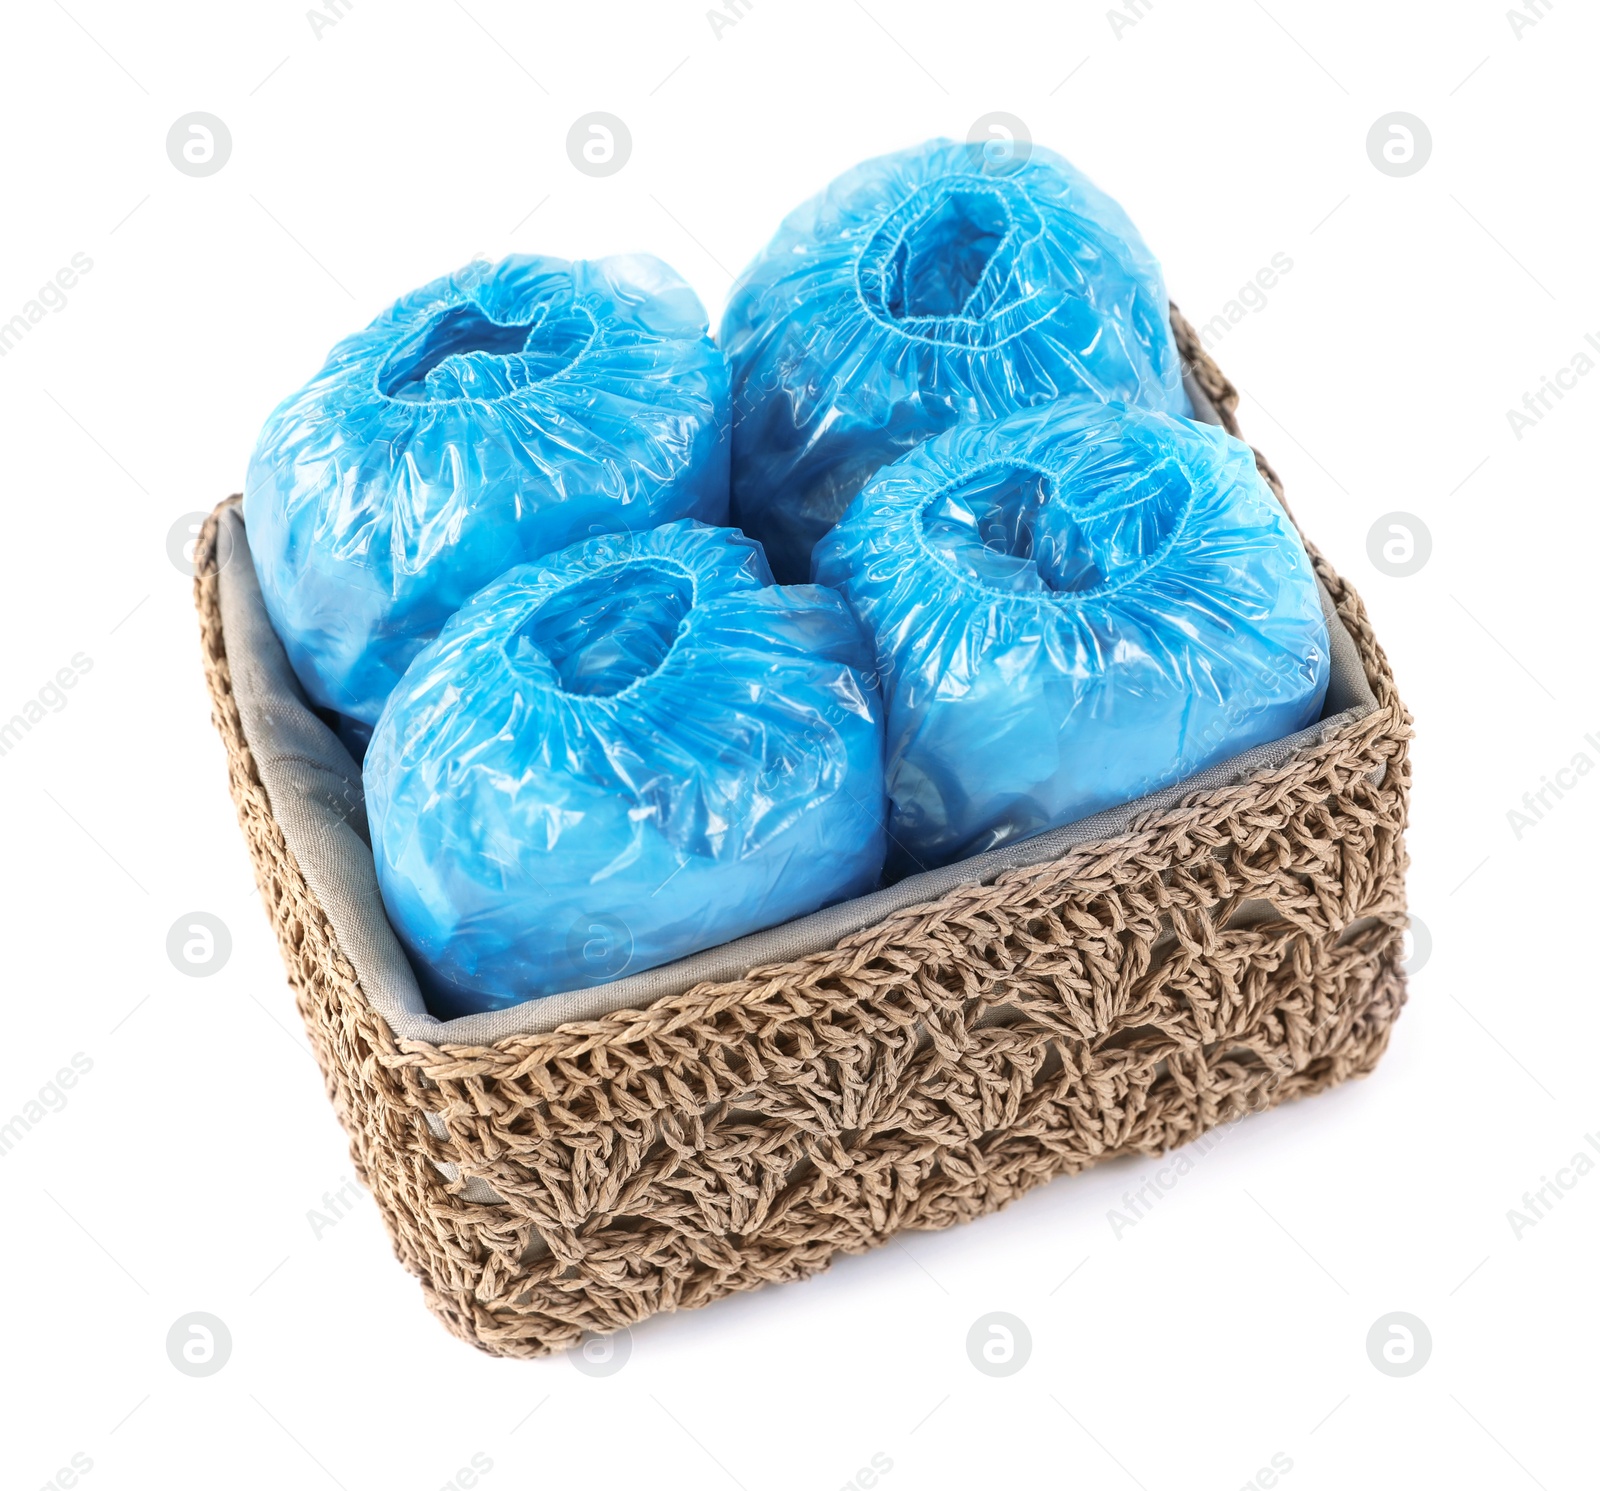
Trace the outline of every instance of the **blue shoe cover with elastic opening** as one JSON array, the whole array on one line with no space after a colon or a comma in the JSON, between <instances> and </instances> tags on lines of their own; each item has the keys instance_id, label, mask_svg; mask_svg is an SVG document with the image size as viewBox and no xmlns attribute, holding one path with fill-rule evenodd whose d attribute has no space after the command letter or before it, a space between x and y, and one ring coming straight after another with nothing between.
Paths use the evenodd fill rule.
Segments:
<instances>
[{"instance_id":1,"label":"blue shoe cover with elastic opening","mask_svg":"<svg viewBox=\"0 0 1600 1491\"><path fill-rule=\"evenodd\" d=\"M363 765L368 814L383 899L435 1013L445 1018L611 981L875 889L885 853L881 707L871 675L871 649L838 594L816 586L775 587L758 545L733 530L683 521L639 534L597 538L506 574L471 599L416 658L379 719Z\"/></svg>"},{"instance_id":2,"label":"blue shoe cover with elastic opening","mask_svg":"<svg viewBox=\"0 0 1600 1491\"><path fill-rule=\"evenodd\" d=\"M816 579L839 590L875 641L886 723L886 779L891 802L889 878L959 860L1132 800L1257 745L1287 736L1319 718L1329 676L1329 638L1310 561L1291 522L1260 476L1248 447L1210 425L1122 406L1063 401L982 424L962 425L922 445L877 475L815 552Z\"/></svg>"},{"instance_id":3,"label":"blue shoe cover with elastic opening","mask_svg":"<svg viewBox=\"0 0 1600 1491\"><path fill-rule=\"evenodd\" d=\"M813 547L875 471L958 420L982 420L1071 394L1190 414L1160 269L1122 209L1060 156L1036 145L998 159L982 147L939 140L858 165L792 214L735 284L719 333L733 368L733 522L762 542L780 583L806 580Z\"/></svg>"},{"instance_id":4,"label":"blue shoe cover with elastic opening","mask_svg":"<svg viewBox=\"0 0 1600 1491\"><path fill-rule=\"evenodd\" d=\"M524 255L472 266L414 291L333 349L320 373L270 415L251 461L243 513L267 611L312 702L370 725L412 658L469 596L505 570L595 534L646 528L688 516L717 524L727 520L727 364L709 338L704 310L692 290L664 262L638 254L575 262Z\"/></svg>"}]
</instances>

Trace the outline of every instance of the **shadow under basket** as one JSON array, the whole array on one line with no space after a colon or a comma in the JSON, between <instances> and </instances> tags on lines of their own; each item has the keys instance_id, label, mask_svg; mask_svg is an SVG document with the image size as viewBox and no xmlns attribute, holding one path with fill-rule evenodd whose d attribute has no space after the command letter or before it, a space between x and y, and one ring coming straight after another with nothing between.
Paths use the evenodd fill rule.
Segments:
<instances>
[{"instance_id":1,"label":"shadow under basket","mask_svg":"<svg viewBox=\"0 0 1600 1491\"><path fill-rule=\"evenodd\" d=\"M802 955L716 963L724 972L555 1027L460 1041L391 1015L356 973L371 967L370 941L318 901L320 839L284 833L300 806L253 752L234 685L249 663L225 634L218 527L235 497L213 512L197 543L195 592L214 722L226 746L231 792L305 1024L361 1179L375 1197L397 1254L449 1331L494 1355L532 1358L671 1310L822 1271L837 1253L865 1252L906 1229L940 1229L996 1210L1033 1187L1120 1154L1161 1154L1215 1126L1372 1070L1402 1005L1409 719L1358 596L1308 544L1325 600L1347 641L1362 700L1275 757L1222 781L1208 772L1027 864L971 861L912 904L861 901L853 929ZM1237 436L1236 393L1175 310L1172 320L1198 407ZM394 941L373 897L373 935ZM1258 466L1281 500L1281 483L1258 453ZM359 801L345 811L365 832Z\"/></svg>"}]
</instances>

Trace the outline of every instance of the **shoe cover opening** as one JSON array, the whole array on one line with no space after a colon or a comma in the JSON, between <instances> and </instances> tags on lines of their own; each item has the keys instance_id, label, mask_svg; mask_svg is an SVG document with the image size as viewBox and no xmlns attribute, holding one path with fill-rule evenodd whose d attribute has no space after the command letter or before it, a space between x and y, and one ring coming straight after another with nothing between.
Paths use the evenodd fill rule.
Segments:
<instances>
[{"instance_id":1,"label":"shoe cover opening","mask_svg":"<svg viewBox=\"0 0 1600 1491\"><path fill-rule=\"evenodd\" d=\"M952 317L967 312L995 254L1012 226L1009 208L1000 194L980 189L950 189L936 197L905 233L886 272L885 303L890 315L898 320Z\"/></svg>"},{"instance_id":2,"label":"shoe cover opening","mask_svg":"<svg viewBox=\"0 0 1600 1491\"><path fill-rule=\"evenodd\" d=\"M1037 523L1033 557L1044 583L1056 592L1085 592L1132 575L1155 561L1170 543L1194 496L1193 482L1183 465L1142 432L1128 431L1120 442L1094 446L1067 470L1057 473L1055 497Z\"/></svg>"},{"instance_id":3,"label":"shoe cover opening","mask_svg":"<svg viewBox=\"0 0 1600 1491\"><path fill-rule=\"evenodd\" d=\"M495 322L476 304L466 303L449 307L397 348L379 372L378 389L386 397L414 401L475 397L497 397L517 388L552 377L569 365L584 351L595 331L594 319L578 306L563 306L547 316L516 323Z\"/></svg>"},{"instance_id":4,"label":"shoe cover opening","mask_svg":"<svg viewBox=\"0 0 1600 1491\"><path fill-rule=\"evenodd\" d=\"M425 397L423 386L428 374L449 356L476 351L502 356L522 350L534 323L506 324L493 321L475 304L465 303L453 306L433 318L418 334L397 348L379 372L378 389L387 397L418 399Z\"/></svg>"},{"instance_id":5,"label":"shoe cover opening","mask_svg":"<svg viewBox=\"0 0 1600 1491\"><path fill-rule=\"evenodd\" d=\"M1029 589L1039 588L1033 564L1037 520L1049 503L1052 487L1050 476L1041 469L1014 465L1003 465L976 471L932 499L923 510L922 523L927 541L970 575L990 583Z\"/></svg>"},{"instance_id":6,"label":"shoe cover opening","mask_svg":"<svg viewBox=\"0 0 1600 1491\"><path fill-rule=\"evenodd\" d=\"M511 641L515 653L527 651L542 657L553 666L563 692L589 696L613 696L656 671L666 659L693 604L693 582L687 574L648 563L635 563L611 572L590 577L559 591L521 624Z\"/></svg>"},{"instance_id":7,"label":"shoe cover opening","mask_svg":"<svg viewBox=\"0 0 1600 1491\"><path fill-rule=\"evenodd\" d=\"M1126 454L1065 473L1018 465L995 466L976 471L932 499L922 512L925 539L973 579L1014 591L1087 592L1146 566L1166 545L1192 498L1189 476L1170 459L1146 468Z\"/></svg>"}]
</instances>

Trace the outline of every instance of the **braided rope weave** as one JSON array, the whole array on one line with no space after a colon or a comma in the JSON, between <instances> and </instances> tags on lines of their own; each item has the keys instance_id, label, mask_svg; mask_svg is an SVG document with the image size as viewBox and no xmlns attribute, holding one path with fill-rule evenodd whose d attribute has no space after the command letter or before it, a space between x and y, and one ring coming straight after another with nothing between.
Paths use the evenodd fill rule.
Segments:
<instances>
[{"instance_id":1,"label":"braided rope weave","mask_svg":"<svg viewBox=\"0 0 1600 1491\"><path fill-rule=\"evenodd\" d=\"M327 1089L401 1262L421 1280L426 1301L453 1333L497 1356L535 1357L650 1316L823 1270L835 1254L866 1251L903 1229L939 1229L995 1210L1035 1186L1119 1154L1156 1154L1240 1116L1370 1071L1401 1007L1410 721L1359 599L1313 548L1312 559L1357 647L1379 708L1249 782L1197 794L1117 837L898 912L822 953L600 1018L479 1048L399 1042L369 1007L273 816L233 699L215 580L215 513L196 546L196 590L206 675L241 825ZM1180 350L1232 434L1237 394L1174 311ZM505 1204L466 1200L468 1179L484 1180ZM1271 902L1270 919L1238 914L1245 902Z\"/></svg>"}]
</instances>

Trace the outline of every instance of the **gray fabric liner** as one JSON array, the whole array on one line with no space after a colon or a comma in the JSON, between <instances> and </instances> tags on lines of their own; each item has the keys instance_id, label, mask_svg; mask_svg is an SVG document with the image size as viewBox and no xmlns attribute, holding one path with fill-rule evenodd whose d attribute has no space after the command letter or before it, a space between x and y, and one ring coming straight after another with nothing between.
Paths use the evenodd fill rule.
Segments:
<instances>
[{"instance_id":1,"label":"gray fabric liner","mask_svg":"<svg viewBox=\"0 0 1600 1491\"><path fill-rule=\"evenodd\" d=\"M903 908L935 899L959 885L990 882L1006 870L1052 861L1078 845L1119 835L1139 816L1173 805L1192 793L1241 781L1271 768L1377 708L1356 648L1324 590L1321 598L1330 633L1331 675L1323 719L1306 729L1217 764L1159 792L1031 838L903 881L882 890L614 982L533 1000L503 1010L442 1021L427 1012L415 975L386 915L378 888L365 815L360 770L340 741L310 708L263 607L240 511L236 505L221 514L219 594L226 654L243 730L285 841L323 910L371 1005L400 1040L485 1047L512 1034L547 1032L560 1025L648 1004L699 984L739 979L758 966L789 962L823 950ZM1220 423L1204 395L1191 383L1188 388L1200 419Z\"/></svg>"}]
</instances>

